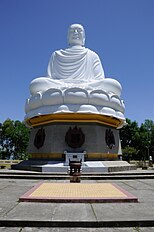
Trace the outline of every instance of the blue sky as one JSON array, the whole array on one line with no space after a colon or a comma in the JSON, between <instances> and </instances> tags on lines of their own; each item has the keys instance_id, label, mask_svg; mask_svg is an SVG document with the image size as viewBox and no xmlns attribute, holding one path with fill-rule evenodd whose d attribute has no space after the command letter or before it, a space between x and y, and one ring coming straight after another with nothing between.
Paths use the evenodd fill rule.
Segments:
<instances>
[{"instance_id":1,"label":"blue sky","mask_svg":"<svg viewBox=\"0 0 154 232\"><path fill-rule=\"evenodd\" d=\"M73 23L79 23L84 26L86 33L86 46L98 54L102 62L105 72L106 77L111 77L117 79L121 84L123 88L122 97L125 101L126 109L125 116L133 121L135 120L140 124L146 119L150 119L154 121L154 12L154 0L80 0L76 1L72 0L0 0L0 78L1 82L0 87L0 123L8 118L15 120L23 120L25 115L24 108L25 102L29 95L29 85L32 79L41 76L46 76L46 72L49 59L52 52L61 48L67 48L67 30L69 25Z\"/></svg>"}]
</instances>

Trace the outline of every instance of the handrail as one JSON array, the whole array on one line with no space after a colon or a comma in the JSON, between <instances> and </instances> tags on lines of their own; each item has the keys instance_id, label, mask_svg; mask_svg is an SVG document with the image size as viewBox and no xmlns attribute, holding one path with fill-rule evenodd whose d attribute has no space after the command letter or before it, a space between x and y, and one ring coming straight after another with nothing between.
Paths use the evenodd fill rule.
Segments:
<instances>
[{"instance_id":1,"label":"handrail","mask_svg":"<svg viewBox=\"0 0 154 232\"><path fill-rule=\"evenodd\" d=\"M14 164L19 163L23 160L0 160L0 163L12 164L16 163Z\"/></svg>"}]
</instances>

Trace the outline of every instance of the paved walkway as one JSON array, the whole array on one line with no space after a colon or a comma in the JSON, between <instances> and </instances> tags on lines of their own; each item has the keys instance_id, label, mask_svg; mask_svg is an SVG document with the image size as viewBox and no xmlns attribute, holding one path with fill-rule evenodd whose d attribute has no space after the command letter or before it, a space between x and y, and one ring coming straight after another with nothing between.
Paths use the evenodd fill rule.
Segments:
<instances>
[{"instance_id":1,"label":"paved walkway","mask_svg":"<svg viewBox=\"0 0 154 232\"><path fill-rule=\"evenodd\" d=\"M111 232L115 231L124 232L128 231L149 232L154 231L154 179L136 179L100 180L82 180L82 183L111 183L116 184L137 197L138 197L139 203L45 203L23 202L19 202L19 198L38 183L40 183L40 180L34 179L10 179L0 178L0 231L10 231L12 232L17 231L24 232L28 231L59 232L73 231L84 232L90 231L91 232L98 231ZM60 180L50 180L51 183L69 182L69 180ZM49 179L44 181L49 183ZM12 229L8 228L9 225Z\"/></svg>"}]
</instances>

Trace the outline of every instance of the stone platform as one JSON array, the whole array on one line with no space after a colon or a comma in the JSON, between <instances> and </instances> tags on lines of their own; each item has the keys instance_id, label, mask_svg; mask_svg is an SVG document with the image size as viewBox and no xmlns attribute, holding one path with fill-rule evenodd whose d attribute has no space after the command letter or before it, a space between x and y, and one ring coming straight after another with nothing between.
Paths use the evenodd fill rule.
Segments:
<instances>
[{"instance_id":1,"label":"stone platform","mask_svg":"<svg viewBox=\"0 0 154 232\"><path fill-rule=\"evenodd\" d=\"M69 166L66 166L64 162L56 161L45 160L41 159L43 160L27 160L20 163L16 165L12 165L12 167L11 168L15 170L21 170L36 171L40 172L59 173L68 173L69 171ZM83 163L82 166L82 173L100 173L124 171L131 170L136 170L136 166L135 165L131 165L127 162L118 160L120 161L88 161Z\"/></svg>"},{"instance_id":2,"label":"stone platform","mask_svg":"<svg viewBox=\"0 0 154 232\"><path fill-rule=\"evenodd\" d=\"M110 183L55 183L51 183L41 182L31 189L21 197L20 196L20 201L31 202L61 202L65 203L69 202L76 203L92 203L121 202L138 202L138 199L134 196L128 192L118 186L118 185Z\"/></svg>"}]
</instances>

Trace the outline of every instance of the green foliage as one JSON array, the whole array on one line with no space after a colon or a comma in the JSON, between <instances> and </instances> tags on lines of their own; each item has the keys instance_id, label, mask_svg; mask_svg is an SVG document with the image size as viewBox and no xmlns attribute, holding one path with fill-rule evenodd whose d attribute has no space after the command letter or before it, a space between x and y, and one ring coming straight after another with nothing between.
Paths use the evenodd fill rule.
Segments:
<instances>
[{"instance_id":1,"label":"green foliage","mask_svg":"<svg viewBox=\"0 0 154 232\"><path fill-rule=\"evenodd\" d=\"M29 136L29 130L25 125L24 123L17 120L18 121L14 121L10 119L8 119L2 124L0 124L0 159L11 159L9 158L16 159L26 159L28 156L28 154L26 150L28 144Z\"/></svg>"},{"instance_id":2,"label":"green foliage","mask_svg":"<svg viewBox=\"0 0 154 232\"><path fill-rule=\"evenodd\" d=\"M137 121L132 122L130 119L126 119L127 125L123 127L120 131L120 136L123 154L124 159L128 160L132 159L137 160L142 160L149 159L150 154L152 156L153 156L154 148L154 124L152 120L148 120L146 119L144 123L143 122L139 128Z\"/></svg>"},{"instance_id":3,"label":"green foliage","mask_svg":"<svg viewBox=\"0 0 154 232\"><path fill-rule=\"evenodd\" d=\"M122 148L124 148L128 146L131 146L132 147L138 142L139 138L139 129L138 125L136 121L132 122L130 121L132 120L126 119L127 125L123 127L120 131L120 136L122 144Z\"/></svg>"},{"instance_id":4,"label":"green foliage","mask_svg":"<svg viewBox=\"0 0 154 232\"><path fill-rule=\"evenodd\" d=\"M133 147L126 147L122 150L123 154L123 160L125 160L129 162L129 161L133 159L134 160L139 160L138 153L140 152Z\"/></svg>"}]
</instances>

